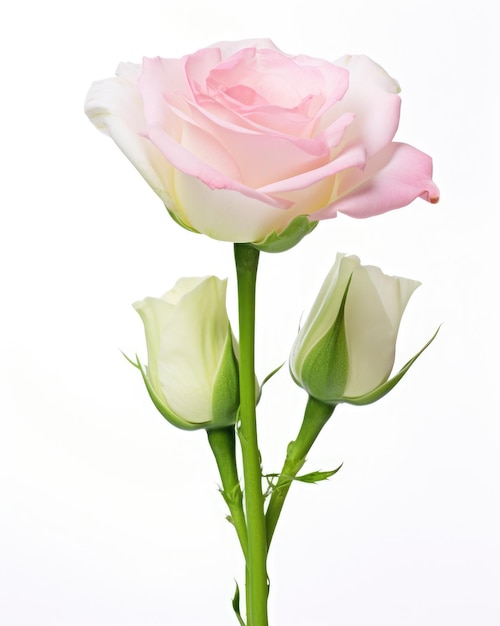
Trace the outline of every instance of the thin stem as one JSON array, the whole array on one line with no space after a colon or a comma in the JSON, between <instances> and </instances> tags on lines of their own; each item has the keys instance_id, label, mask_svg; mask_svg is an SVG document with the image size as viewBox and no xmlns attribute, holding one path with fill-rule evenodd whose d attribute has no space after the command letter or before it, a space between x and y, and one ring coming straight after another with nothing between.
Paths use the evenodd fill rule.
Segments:
<instances>
[{"instance_id":1,"label":"thin stem","mask_svg":"<svg viewBox=\"0 0 500 626\"><path fill-rule=\"evenodd\" d=\"M236 243L234 247L238 284L240 366L240 422L239 435L241 446L243 467L245 503L248 538L247 569L247 626L268 626L267 604L268 592L266 563L267 557L267 543L260 453L258 447L256 419L256 391L254 357L255 331L255 292L259 253L252 245Z\"/></svg>"},{"instance_id":2,"label":"thin stem","mask_svg":"<svg viewBox=\"0 0 500 626\"><path fill-rule=\"evenodd\" d=\"M235 430L233 426L207 431L209 443L213 452L218 467L223 489L222 494L231 514L230 519L236 530L243 553L246 560L247 554L247 535L246 522L243 510L242 502L243 498L238 476L235 449Z\"/></svg>"},{"instance_id":3,"label":"thin stem","mask_svg":"<svg viewBox=\"0 0 500 626\"><path fill-rule=\"evenodd\" d=\"M302 424L297 438L288 445L286 459L277 483L274 487L266 513L267 541L269 547L288 492L294 479L304 464L308 453L320 432L334 411L336 405L327 405L309 396Z\"/></svg>"}]
</instances>

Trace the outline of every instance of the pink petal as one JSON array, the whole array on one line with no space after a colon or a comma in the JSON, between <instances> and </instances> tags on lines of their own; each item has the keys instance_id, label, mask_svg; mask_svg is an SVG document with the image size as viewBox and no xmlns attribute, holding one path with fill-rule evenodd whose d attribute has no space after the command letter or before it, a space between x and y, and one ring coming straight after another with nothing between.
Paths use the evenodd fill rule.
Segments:
<instances>
[{"instance_id":1,"label":"pink petal","mask_svg":"<svg viewBox=\"0 0 500 626\"><path fill-rule=\"evenodd\" d=\"M351 113L343 113L339 118L333 121L331 125L326 128L316 139L323 139L327 145L331 148L337 147L345 137L346 130L352 123L355 118L355 115Z\"/></svg>"},{"instance_id":2,"label":"pink petal","mask_svg":"<svg viewBox=\"0 0 500 626\"><path fill-rule=\"evenodd\" d=\"M324 157L328 155L330 146L326 133L314 138L303 136L303 127L293 128L300 132L294 133L288 133L279 127L275 129L264 126L253 120L249 116L245 115L246 111L237 108L231 109L225 108L217 102L205 100L203 103L186 101L190 108L188 115L176 110L178 116L183 117L184 121L192 121L217 136L225 129L241 136L241 141L244 141L244 135L252 135L263 138L267 136L273 139L278 138L296 146L306 154ZM290 111L276 108L273 113L274 117L286 117ZM287 161L293 162L295 158L283 153L283 158ZM336 121L335 124L347 124L348 120L343 118L340 122ZM263 150L267 149L263 145ZM292 124L291 120L287 121Z\"/></svg>"},{"instance_id":3,"label":"pink petal","mask_svg":"<svg viewBox=\"0 0 500 626\"><path fill-rule=\"evenodd\" d=\"M268 49L281 52L277 46L273 43L271 39L265 38L260 38L256 39L251 39L236 41L224 41L213 44L210 48L214 48L219 49L223 60L228 58L240 50L248 48L254 48L258 50L263 49Z\"/></svg>"},{"instance_id":4,"label":"pink petal","mask_svg":"<svg viewBox=\"0 0 500 626\"><path fill-rule=\"evenodd\" d=\"M232 177L249 187L258 188L309 170L315 170L329 161L329 147L324 138L312 139L305 139L278 133L263 132L239 126L232 121L224 120L194 103L189 103L191 108L189 113L185 114L181 111L175 110L176 115L182 119L183 131L181 143L204 161L208 162L227 176ZM232 169L221 168L216 164L224 162L224 154L231 155ZM187 131L195 125L200 129L196 142L188 143L194 131Z\"/></svg>"},{"instance_id":5,"label":"pink petal","mask_svg":"<svg viewBox=\"0 0 500 626\"><path fill-rule=\"evenodd\" d=\"M327 61L303 55L299 55L292 58L295 64L305 68L305 75L309 74L313 81L309 80L303 84L302 92L305 96L310 93L324 96L325 101L319 115L332 107L332 105L344 98L350 86L350 79L349 72L338 63L331 63Z\"/></svg>"},{"instance_id":6,"label":"pink petal","mask_svg":"<svg viewBox=\"0 0 500 626\"><path fill-rule=\"evenodd\" d=\"M349 71L349 88L343 99L332 107L331 111L325 114L323 125L332 116L337 119L341 114L349 112L355 114L355 119L344 138L345 142L354 141L361 143L366 149L368 157L375 155L392 141L398 127L400 111L399 85L381 67L366 56L345 56L334 63Z\"/></svg>"},{"instance_id":7,"label":"pink petal","mask_svg":"<svg viewBox=\"0 0 500 626\"><path fill-rule=\"evenodd\" d=\"M211 189L223 189L237 191L242 194L266 204L279 208L286 208L290 206L290 202L282 199L273 198L267 194L239 182L217 170L181 145L162 128L154 125L148 129L147 136L159 149L167 160L178 170L190 176L196 177Z\"/></svg>"},{"instance_id":8,"label":"pink petal","mask_svg":"<svg viewBox=\"0 0 500 626\"><path fill-rule=\"evenodd\" d=\"M369 160L364 171L354 168L339 175L339 179L336 190L336 198L325 208L312 215L312 219L326 219L334 217L340 212L356 218L364 218L381 214L388 211L406 206L419 196L433 204L439 201L439 191L432 179L432 161L429 156L407 144L392 143L377 156Z\"/></svg>"},{"instance_id":9,"label":"pink petal","mask_svg":"<svg viewBox=\"0 0 500 626\"><path fill-rule=\"evenodd\" d=\"M169 111L163 94L168 94L175 99L177 106L182 106L183 100L180 94L190 94L191 88L185 70L186 58L178 59L164 59L156 56L156 58L143 58L142 72L138 80L138 89L143 102L144 117L149 125L168 123Z\"/></svg>"},{"instance_id":10,"label":"pink petal","mask_svg":"<svg viewBox=\"0 0 500 626\"><path fill-rule=\"evenodd\" d=\"M195 53L186 57L185 69L186 79L189 83L191 91L194 93L199 90L206 90L206 83L207 77L214 66L221 62L222 58L222 54L220 50L213 47L202 49ZM168 91L172 92L171 87ZM190 93L186 91L182 93Z\"/></svg>"},{"instance_id":11,"label":"pink petal","mask_svg":"<svg viewBox=\"0 0 500 626\"><path fill-rule=\"evenodd\" d=\"M304 189L309 187L320 181L327 179L347 169L357 171L364 166L366 159L365 150L359 146L353 146L340 155L338 158L316 169L310 170L293 177L270 184L260 188L260 191L269 194L281 194Z\"/></svg>"}]
</instances>

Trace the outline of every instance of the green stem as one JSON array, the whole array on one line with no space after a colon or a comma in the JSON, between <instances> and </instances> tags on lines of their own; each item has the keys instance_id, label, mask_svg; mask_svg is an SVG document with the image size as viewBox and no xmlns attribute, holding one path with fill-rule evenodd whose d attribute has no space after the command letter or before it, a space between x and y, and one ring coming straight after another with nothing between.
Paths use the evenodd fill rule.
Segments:
<instances>
[{"instance_id":1,"label":"green stem","mask_svg":"<svg viewBox=\"0 0 500 626\"><path fill-rule=\"evenodd\" d=\"M223 489L222 494L231 514L230 519L236 530L241 547L245 558L247 557L247 535L246 522L243 510L242 502L243 498L238 476L235 448L235 428L231 426L226 428L207 430L208 439L218 467Z\"/></svg>"},{"instance_id":2,"label":"green stem","mask_svg":"<svg viewBox=\"0 0 500 626\"><path fill-rule=\"evenodd\" d=\"M248 539L247 568L247 626L268 626L267 604L268 592L266 561L267 557L267 543L260 453L258 447L256 419L256 389L254 359L255 329L255 292L259 253L252 245L235 243L234 249L238 284L240 367L240 421L239 436L241 445L244 481L244 489Z\"/></svg>"},{"instance_id":3,"label":"green stem","mask_svg":"<svg viewBox=\"0 0 500 626\"><path fill-rule=\"evenodd\" d=\"M320 432L334 411L336 405L327 405L309 396L302 424L297 438L288 445L286 459L277 483L273 490L266 514L267 536L268 547L269 547L287 495L293 481L305 462L308 453Z\"/></svg>"}]
</instances>

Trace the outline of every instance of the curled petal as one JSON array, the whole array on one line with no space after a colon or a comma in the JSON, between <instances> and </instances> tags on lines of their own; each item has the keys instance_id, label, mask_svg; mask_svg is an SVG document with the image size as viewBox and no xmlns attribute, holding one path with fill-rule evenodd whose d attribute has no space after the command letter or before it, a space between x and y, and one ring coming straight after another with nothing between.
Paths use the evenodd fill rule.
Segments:
<instances>
[{"instance_id":1,"label":"curled petal","mask_svg":"<svg viewBox=\"0 0 500 626\"><path fill-rule=\"evenodd\" d=\"M356 218L364 218L381 214L385 212L405 206L419 197L433 203L439 202L439 191L432 179L432 160L428 155L406 144L392 143L375 157L369 160L364 170L353 168L340 174L336 192L336 196L328 206L314 214L314 220L320 220L334 217L340 212Z\"/></svg>"},{"instance_id":2,"label":"curled petal","mask_svg":"<svg viewBox=\"0 0 500 626\"><path fill-rule=\"evenodd\" d=\"M349 71L349 89L343 99L331 110L331 114L338 116L346 112L355 113L355 120L346 133L345 142L354 141L362 144L365 148L369 157L376 154L386 146L393 139L399 124L401 101L398 95L399 89L398 83L388 75L382 67L364 55L345 56L334 62Z\"/></svg>"}]
</instances>

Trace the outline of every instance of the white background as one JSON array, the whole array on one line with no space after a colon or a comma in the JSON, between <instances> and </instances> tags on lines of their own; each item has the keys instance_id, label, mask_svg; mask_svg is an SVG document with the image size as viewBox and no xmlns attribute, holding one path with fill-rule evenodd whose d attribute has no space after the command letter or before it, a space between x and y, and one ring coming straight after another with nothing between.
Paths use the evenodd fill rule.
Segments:
<instances>
[{"instance_id":1,"label":"white background","mask_svg":"<svg viewBox=\"0 0 500 626\"><path fill-rule=\"evenodd\" d=\"M224 520L225 508L217 490L217 475L203 433L184 433L168 425L151 405L137 371L128 365L119 351L146 356L141 321L129 304L147 295L161 295L180 275L229 275L231 316L235 313L231 246L183 231L170 220L161 203L111 141L98 133L83 115L83 101L91 81L113 75L118 61L140 61L142 56L180 56L222 39L270 36L283 51L333 59L346 53L367 53L401 82L403 105L399 138L432 155L443 200L436 207L419 200L402 210L361 222L343 218L323 223L295 249L285 254L262 256L259 287L258 372L261 378L286 358L302 313L310 304L338 250L353 253L389 272L422 280L403 321L396 366L406 362L443 322L439 337L394 392L373 406L339 409L310 456L309 469L344 467L328 484L294 486L270 556L271 626L496 626L500 624L499 539L498 268L498 49L493 48L497 22L490 1L393 0L330 2L124 0L71 2L18 2L1 16L2 76L0 296L1 435L0 440L0 621L7 626L220 626L235 624L229 601L242 568L231 527ZM267 387L259 414L265 470L277 471L286 445L298 427L305 395L289 380L286 366Z\"/></svg>"}]
</instances>

